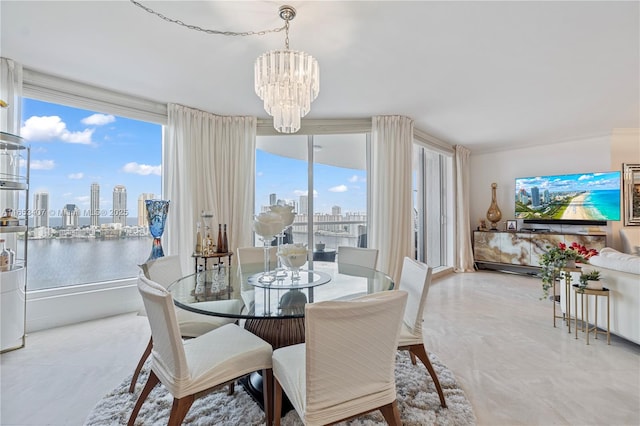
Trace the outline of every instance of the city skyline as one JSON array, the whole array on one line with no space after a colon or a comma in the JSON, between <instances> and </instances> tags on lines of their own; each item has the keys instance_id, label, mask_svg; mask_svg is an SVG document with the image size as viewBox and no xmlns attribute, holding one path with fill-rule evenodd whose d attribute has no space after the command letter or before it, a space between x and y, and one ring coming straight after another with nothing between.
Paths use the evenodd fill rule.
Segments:
<instances>
[{"instance_id":1,"label":"city skyline","mask_svg":"<svg viewBox=\"0 0 640 426\"><path fill-rule=\"evenodd\" d=\"M99 210L112 211L113 207L112 191L118 185L125 185L130 194L161 193L162 125L45 102L23 97L23 119L20 134L31 145L30 180L30 194L45 192L49 194L48 204L54 211L53 217L60 217L65 204L76 204L82 213L92 210L90 186L94 183L100 184ZM128 200L128 218L137 218L138 212L137 200Z\"/></svg>"}]
</instances>

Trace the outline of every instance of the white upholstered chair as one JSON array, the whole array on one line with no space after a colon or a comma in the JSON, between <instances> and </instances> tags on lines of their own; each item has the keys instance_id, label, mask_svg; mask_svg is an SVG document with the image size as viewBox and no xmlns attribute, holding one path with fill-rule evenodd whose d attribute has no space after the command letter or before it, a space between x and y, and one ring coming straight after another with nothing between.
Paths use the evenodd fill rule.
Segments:
<instances>
[{"instance_id":1,"label":"white upholstered chair","mask_svg":"<svg viewBox=\"0 0 640 426\"><path fill-rule=\"evenodd\" d=\"M214 388L255 371L262 371L264 379L265 410L267 424L271 424L273 399L272 346L253 334L234 324L227 324L192 339L183 342L172 297L164 287L140 275L138 279L138 288L143 299L153 338L153 346L151 356L151 370L147 382L138 399L130 416L128 424L133 425L140 409L150 392L160 381L174 397L168 425L180 425L198 393Z\"/></svg>"},{"instance_id":2,"label":"white upholstered chair","mask_svg":"<svg viewBox=\"0 0 640 426\"><path fill-rule=\"evenodd\" d=\"M305 343L276 349L273 353L273 371L275 387L274 424L279 426L283 389L305 425L324 425L356 417L362 414L379 409L389 425L401 425L397 403L394 368L398 340L407 294L402 291L386 291L347 301L327 301L307 304L305 310Z\"/></svg>"},{"instance_id":3,"label":"white upholstered chair","mask_svg":"<svg viewBox=\"0 0 640 426\"><path fill-rule=\"evenodd\" d=\"M431 280L432 269L427 265L409 258L405 257L403 263L400 282L397 288L408 293L408 297L399 343L399 350L408 350L413 364L416 365L416 356L420 359L427 369L434 383L439 396L442 407L447 407L443 392L438 378L429 359L424 344L422 329L424 310Z\"/></svg>"},{"instance_id":4,"label":"white upholstered chair","mask_svg":"<svg viewBox=\"0 0 640 426\"><path fill-rule=\"evenodd\" d=\"M378 255L378 249L343 246L338 246L338 254L337 261L338 265L343 264L361 266L372 269L375 269Z\"/></svg>"},{"instance_id":5,"label":"white upholstered chair","mask_svg":"<svg viewBox=\"0 0 640 426\"><path fill-rule=\"evenodd\" d=\"M235 319L200 314L182 309L176 307L176 314L179 327L182 337L193 338L226 324L233 323ZM145 277L166 288L172 283L183 277L179 256L172 255L155 259L140 265ZM208 305L215 305L214 311L238 314L242 311L242 303L236 300L221 300L219 301L197 302L192 305L206 310ZM153 338L150 339L133 375L129 390L133 394L138 376L143 365L151 352Z\"/></svg>"}]
</instances>

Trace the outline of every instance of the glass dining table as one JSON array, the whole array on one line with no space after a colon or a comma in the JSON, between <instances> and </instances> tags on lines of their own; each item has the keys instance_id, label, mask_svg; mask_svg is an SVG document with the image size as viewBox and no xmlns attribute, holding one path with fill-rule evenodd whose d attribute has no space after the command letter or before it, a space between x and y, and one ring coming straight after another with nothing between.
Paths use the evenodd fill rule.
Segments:
<instances>
[{"instance_id":1,"label":"glass dining table","mask_svg":"<svg viewBox=\"0 0 640 426\"><path fill-rule=\"evenodd\" d=\"M237 319L239 324L272 345L274 349L304 342L305 337L304 316L306 304L320 301L337 300L349 300L363 295L394 289L394 282L389 276L381 272L360 266L325 262L314 262L313 270L301 269L298 277L292 279L292 271L286 270L280 271L273 282L262 282L260 278L264 270L263 264L244 264L236 268L217 265L212 269L186 276L171 284L168 288L177 307L201 314ZM249 394L262 406L262 378L257 372L240 381ZM287 410L288 403L284 402L283 413Z\"/></svg>"},{"instance_id":2,"label":"glass dining table","mask_svg":"<svg viewBox=\"0 0 640 426\"><path fill-rule=\"evenodd\" d=\"M236 268L217 265L212 269L188 275L171 284L168 288L174 299L175 305L186 310L202 314L236 319L247 329L272 344L274 349L281 347L304 342L304 312L306 303L330 300L346 300L367 294L394 289L394 282L389 276L381 272L360 266L325 262L314 262L313 270L301 269L298 278L292 278L292 271L286 270L278 273L274 282L263 282L260 278L263 273L263 264L244 264ZM217 301L227 301L223 303L214 303Z\"/></svg>"}]
</instances>

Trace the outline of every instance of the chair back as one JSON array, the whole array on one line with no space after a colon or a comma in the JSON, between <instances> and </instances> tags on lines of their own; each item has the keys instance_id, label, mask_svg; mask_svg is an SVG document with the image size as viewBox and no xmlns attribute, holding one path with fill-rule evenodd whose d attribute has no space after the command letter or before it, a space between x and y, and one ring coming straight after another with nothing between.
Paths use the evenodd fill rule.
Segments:
<instances>
[{"instance_id":1,"label":"chair back","mask_svg":"<svg viewBox=\"0 0 640 426\"><path fill-rule=\"evenodd\" d=\"M378 255L378 249L343 246L338 246L338 264L345 264L361 266L372 269L375 269Z\"/></svg>"},{"instance_id":2,"label":"chair back","mask_svg":"<svg viewBox=\"0 0 640 426\"><path fill-rule=\"evenodd\" d=\"M421 336L424 310L431 280L432 268L425 264L414 260L405 256L403 264L400 281L398 289L403 290L408 293L408 298L404 316L404 323L410 329L411 333L417 336Z\"/></svg>"},{"instance_id":3,"label":"chair back","mask_svg":"<svg viewBox=\"0 0 640 426\"><path fill-rule=\"evenodd\" d=\"M239 247L236 251L239 266L246 264L263 264L264 260L264 247ZM274 266L277 259L277 247L274 246L269 248L269 257L270 261Z\"/></svg>"},{"instance_id":4,"label":"chair back","mask_svg":"<svg viewBox=\"0 0 640 426\"><path fill-rule=\"evenodd\" d=\"M374 403L371 409L396 400L394 371L395 357L407 294L402 291L385 291L346 301L325 301L305 305L306 366L306 415L309 423L326 424L362 412L362 402ZM319 417L314 419L314 412Z\"/></svg>"},{"instance_id":5,"label":"chair back","mask_svg":"<svg viewBox=\"0 0 640 426\"><path fill-rule=\"evenodd\" d=\"M163 286L140 275L138 279L138 289L142 297L150 326L153 341L152 354L152 368L161 381L169 379L174 383L190 378L180 331L177 319L172 296Z\"/></svg>"},{"instance_id":6,"label":"chair back","mask_svg":"<svg viewBox=\"0 0 640 426\"><path fill-rule=\"evenodd\" d=\"M634 227L624 227L626 228L621 228L619 232L621 241L622 248L622 252L635 255L640 255L640 228Z\"/></svg>"},{"instance_id":7,"label":"chair back","mask_svg":"<svg viewBox=\"0 0 640 426\"><path fill-rule=\"evenodd\" d=\"M171 255L154 259L139 265L143 272L145 277L166 288L171 284L184 276L181 266L180 255Z\"/></svg>"}]
</instances>

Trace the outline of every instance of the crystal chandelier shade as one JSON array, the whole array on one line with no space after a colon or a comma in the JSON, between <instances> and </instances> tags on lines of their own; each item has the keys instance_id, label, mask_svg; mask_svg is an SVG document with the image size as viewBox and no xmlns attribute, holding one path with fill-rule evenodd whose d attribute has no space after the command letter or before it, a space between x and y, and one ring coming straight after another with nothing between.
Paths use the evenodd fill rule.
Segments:
<instances>
[{"instance_id":1,"label":"crystal chandelier shade","mask_svg":"<svg viewBox=\"0 0 640 426\"><path fill-rule=\"evenodd\" d=\"M286 44L286 49L269 51L258 57L255 63L255 92L263 101L265 111L273 117L274 127L279 133L296 133L300 128L301 117L305 116L310 110L311 103L315 100L319 92L319 69L317 60L307 53L288 49L288 23L295 15L295 10L289 6L283 6L280 11L282 18L286 20L287 35Z\"/></svg>"}]
</instances>

